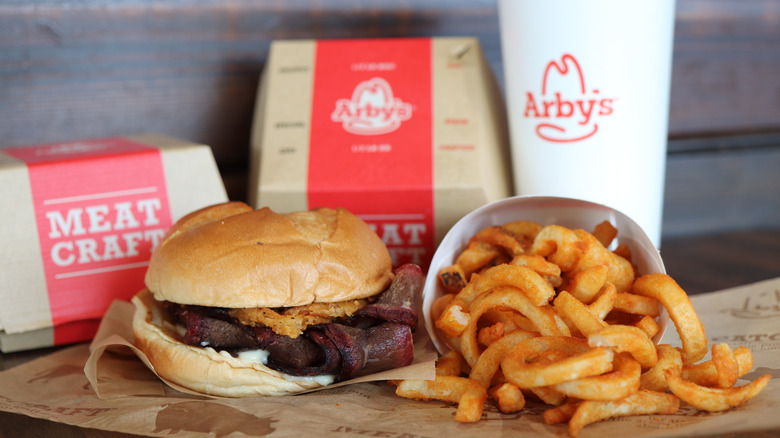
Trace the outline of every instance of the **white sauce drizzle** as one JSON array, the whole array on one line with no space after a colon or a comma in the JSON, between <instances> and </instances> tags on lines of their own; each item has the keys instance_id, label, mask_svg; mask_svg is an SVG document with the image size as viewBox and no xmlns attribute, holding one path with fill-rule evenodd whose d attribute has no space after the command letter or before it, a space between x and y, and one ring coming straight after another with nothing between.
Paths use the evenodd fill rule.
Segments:
<instances>
[{"instance_id":1,"label":"white sauce drizzle","mask_svg":"<svg viewBox=\"0 0 780 438\"><path fill-rule=\"evenodd\" d=\"M268 360L269 355L268 351L260 349L256 349L252 350L248 350L240 351L237 357L232 355L228 352L223 350L219 351L219 354L236 359L247 364L256 364L258 363L266 365ZM333 383L335 380L335 375L303 376L293 376L285 373L285 379L292 381L312 382L322 386L326 386Z\"/></svg>"}]
</instances>

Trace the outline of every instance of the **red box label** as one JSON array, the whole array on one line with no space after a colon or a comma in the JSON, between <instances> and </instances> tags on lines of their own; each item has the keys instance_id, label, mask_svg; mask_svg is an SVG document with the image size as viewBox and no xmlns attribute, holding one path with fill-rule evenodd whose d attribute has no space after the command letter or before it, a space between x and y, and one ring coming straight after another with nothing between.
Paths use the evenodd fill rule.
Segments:
<instances>
[{"instance_id":1,"label":"red box label","mask_svg":"<svg viewBox=\"0 0 780 438\"><path fill-rule=\"evenodd\" d=\"M375 229L388 247L396 266L408 262L419 264L426 268L433 254L435 242L434 233L432 129L431 39L382 39L376 40L334 40L317 42L311 129L308 186L309 208L321 206L346 208L363 219Z\"/></svg>"},{"instance_id":2,"label":"red box label","mask_svg":"<svg viewBox=\"0 0 780 438\"><path fill-rule=\"evenodd\" d=\"M151 252L171 225L171 216L160 150L122 138L110 138L26 148L6 149L7 153L27 163L53 323L55 327L55 345L85 340L83 331L56 329L77 321L100 318L114 299L128 299L144 287L144 276Z\"/></svg>"}]
</instances>

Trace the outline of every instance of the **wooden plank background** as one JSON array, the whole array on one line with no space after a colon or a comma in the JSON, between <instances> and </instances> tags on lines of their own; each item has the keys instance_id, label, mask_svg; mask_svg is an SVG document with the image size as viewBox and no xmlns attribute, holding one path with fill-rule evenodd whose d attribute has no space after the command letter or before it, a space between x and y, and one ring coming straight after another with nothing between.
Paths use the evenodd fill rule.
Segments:
<instances>
[{"instance_id":1,"label":"wooden plank background","mask_svg":"<svg viewBox=\"0 0 780 438\"><path fill-rule=\"evenodd\" d=\"M380 0L364 2L346 0L236 1L192 0L74 0L55 2L40 0L4 0L0 6L0 146L18 146L144 132L158 132L212 145L232 199L245 199L250 127L256 89L272 39L428 36L478 36L500 85L503 81L496 0ZM780 228L780 2L774 0L677 0L664 225L664 237L738 229Z\"/></svg>"}]
</instances>

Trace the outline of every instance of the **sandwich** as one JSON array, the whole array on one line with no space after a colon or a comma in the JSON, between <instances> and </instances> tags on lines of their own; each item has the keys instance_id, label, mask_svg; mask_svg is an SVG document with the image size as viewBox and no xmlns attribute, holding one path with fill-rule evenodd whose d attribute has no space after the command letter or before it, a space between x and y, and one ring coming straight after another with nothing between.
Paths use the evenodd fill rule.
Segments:
<instances>
[{"instance_id":1,"label":"sandwich","mask_svg":"<svg viewBox=\"0 0 780 438\"><path fill-rule=\"evenodd\" d=\"M255 209L242 202L230 202L202 208L177 221L154 249L145 278L145 288L133 297L135 312L133 320L134 344L146 355L157 374L166 381L199 393L228 397L293 394L412 363L414 353L412 336L417 326L417 300L425 278L418 265L403 265L394 270L387 247L367 224L345 209L322 208L279 215L268 208Z\"/></svg>"}]
</instances>

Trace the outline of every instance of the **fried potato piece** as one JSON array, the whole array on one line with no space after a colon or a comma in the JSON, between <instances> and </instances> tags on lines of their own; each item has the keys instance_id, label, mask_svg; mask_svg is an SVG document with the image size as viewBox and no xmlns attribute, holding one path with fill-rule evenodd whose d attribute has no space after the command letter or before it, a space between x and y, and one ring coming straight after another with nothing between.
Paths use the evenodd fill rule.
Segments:
<instances>
[{"instance_id":1,"label":"fried potato piece","mask_svg":"<svg viewBox=\"0 0 780 438\"><path fill-rule=\"evenodd\" d=\"M611 371L614 354L610 349L597 348L589 349L584 341L577 338L561 336L543 336L522 341L508 354L501 364L501 368L506 379L521 388L530 388L553 385L567 381L596 375ZM551 363L533 363L532 360L540 354L549 349L561 350L571 353L570 357Z\"/></svg>"},{"instance_id":2,"label":"fried potato piece","mask_svg":"<svg viewBox=\"0 0 780 438\"><path fill-rule=\"evenodd\" d=\"M550 386L543 386L525 389L546 404L557 406L563 404L567 399L567 395L556 389L554 385ZM544 364L550 364L564 359L572 355L565 351L552 349L545 351L539 355L539 356L534 362L541 365Z\"/></svg>"},{"instance_id":3,"label":"fried potato piece","mask_svg":"<svg viewBox=\"0 0 780 438\"><path fill-rule=\"evenodd\" d=\"M550 305L542 307L534 305L527 296L515 288L503 286L487 292L479 296L469 307L470 315L469 323L460 336L460 350L469 365L473 366L481 353L476 337L476 333L480 317L489 310L495 308L502 308L515 310L525 316L534 324L536 331L543 335L569 335L568 329L561 321L560 325Z\"/></svg>"},{"instance_id":4,"label":"fried potato piece","mask_svg":"<svg viewBox=\"0 0 780 438\"><path fill-rule=\"evenodd\" d=\"M660 314L660 304L657 298L624 292L617 294L614 305L614 310L618 310L627 313L638 315L645 315L653 317L658 317Z\"/></svg>"},{"instance_id":5,"label":"fried potato piece","mask_svg":"<svg viewBox=\"0 0 780 438\"><path fill-rule=\"evenodd\" d=\"M402 380L396 388L396 394L402 397L419 400L439 400L458 404L455 420L459 422L465 422L469 423L476 422L481 418L487 396L487 392L485 388L475 381L464 377L438 375L433 381L421 380Z\"/></svg>"},{"instance_id":6,"label":"fried potato piece","mask_svg":"<svg viewBox=\"0 0 780 438\"><path fill-rule=\"evenodd\" d=\"M526 252L527 252L536 236L542 228L542 226L536 222L524 220L520 220L503 224L502 228L512 234L521 244Z\"/></svg>"},{"instance_id":7,"label":"fried potato piece","mask_svg":"<svg viewBox=\"0 0 780 438\"><path fill-rule=\"evenodd\" d=\"M619 353L614 356L613 370L605 374L568 381L554 385L554 388L567 396L585 400L617 400L628 396L639 390L641 370L639 363L626 353Z\"/></svg>"},{"instance_id":8,"label":"fried potato piece","mask_svg":"<svg viewBox=\"0 0 780 438\"><path fill-rule=\"evenodd\" d=\"M520 342L533 337L538 336L538 333L521 330L517 330L508 334L494 342L484 350L472 367L469 376L472 379L478 382L486 388L490 387L494 375L499 369L501 363L508 352Z\"/></svg>"},{"instance_id":9,"label":"fried potato piece","mask_svg":"<svg viewBox=\"0 0 780 438\"><path fill-rule=\"evenodd\" d=\"M621 325L610 325L588 336L588 345L592 347L608 347L613 349L618 352L629 352L639 363L643 369L648 369L654 366L658 360L656 349L654 344L644 331L636 327Z\"/></svg>"},{"instance_id":10,"label":"fried potato piece","mask_svg":"<svg viewBox=\"0 0 780 438\"><path fill-rule=\"evenodd\" d=\"M618 245L613 252L617 255L621 257L630 262L631 262L632 258L632 255L630 247L626 244L624 243L619 245Z\"/></svg>"},{"instance_id":11,"label":"fried potato piece","mask_svg":"<svg viewBox=\"0 0 780 438\"><path fill-rule=\"evenodd\" d=\"M525 406L525 398L521 390L516 386L510 383L504 383L489 390L490 396L497 401L499 410L504 413L512 413L522 410Z\"/></svg>"},{"instance_id":12,"label":"fried potato piece","mask_svg":"<svg viewBox=\"0 0 780 438\"><path fill-rule=\"evenodd\" d=\"M665 274L651 274L640 277L636 280L633 287L633 292L639 295L655 298L664 306L673 322L682 341L683 350L688 361L693 362L701 360L708 351L707 340L704 328L689 298L683 289L669 276Z\"/></svg>"},{"instance_id":13,"label":"fried potato piece","mask_svg":"<svg viewBox=\"0 0 780 438\"><path fill-rule=\"evenodd\" d=\"M600 319L604 320L609 313L613 310L615 301L617 294L617 290L612 282L606 282L596 297L595 300L588 305L589 310Z\"/></svg>"},{"instance_id":14,"label":"fried potato piece","mask_svg":"<svg viewBox=\"0 0 780 438\"><path fill-rule=\"evenodd\" d=\"M604 265L608 266L608 271L606 280L614 284L619 293L629 290L636 277L634 267L628 260L607 249L591 234L583 230L576 229L572 231L578 239L578 245L583 248L583 253L572 270L567 272L571 275L575 275L580 272L593 266Z\"/></svg>"},{"instance_id":15,"label":"fried potato piece","mask_svg":"<svg viewBox=\"0 0 780 438\"><path fill-rule=\"evenodd\" d=\"M509 255L514 256L525 253L525 251L522 244L512 232L501 226L491 226L481 230L470 239L470 243L477 242L483 242L503 248Z\"/></svg>"},{"instance_id":16,"label":"fried potato piece","mask_svg":"<svg viewBox=\"0 0 780 438\"><path fill-rule=\"evenodd\" d=\"M584 426L611 418L621 416L656 414L668 415L676 413L679 408L680 400L673 395L654 391L641 390L625 398L613 401L584 401L580 403L569 421L568 429L570 437L576 438Z\"/></svg>"},{"instance_id":17,"label":"fried potato piece","mask_svg":"<svg viewBox=\"0 0 780 438\"><path fill-rule=\"evenodd\" d=\"M543 256L523 254L514 257L509 263L510 265L523 266L533 270L546 280L553 287L557 287L561 285L562 281L560 267L548 261Z\"/></svg>"},{"instance_id":18,"label":"fried potato piece","mask_svg":"<svg viewBox=\"0 0 780 438\"><path fill-rule=\"evenodd\" d=\"M512 332L505 329L505 325L501 322L497 322L497 323L478 329L477 338L478 344L482 346L487 347L502 337L506 334Z\"/></svg>"},{"instance_id":19,"label":"fried potato piece","mask_svg":"<svg viewBox=\"0 0 780 438\"><path fill-rule=\"evenodd\" d=\"M530 254L544 257L551 262L559 266L563 272L567 272L573 269L584 252L581 246L577 245L578 237L572 230L558 225L548 225L543 228L538 233L530 250Z\"/></svg>"},{"instance_id":20,"label":"fried potato piece","mask_svg":"<svg viewBox=\"0 0 780 438\"><path fill-rule=\"evenodd\" d=\"M466 285L466 275L462 267L458 264L454 264L441 270L438 275L440 283L444 291L449 294L454 294L460 292Z\"/></svg>"},{"instance_id":21,"label":"fried potato piece","mask_svg":"<svg viewBox=\"0 0 780 438\"><path fill-rule=\"evenodd\" d=\"M549 405L556 406L563 404L567 399L567 395L557 390L552 386L541 387L527 388L526 390L530 392L544 403Z\"/></svg>"},{"instance_id":22,"label":"fried potato piece","mask_svg":"<svg viewBox=\"0 0 780 438\"><path fill-rule=\"evenodd\" d=\"M489 290L502 286L512 286L523 292L535 305L540 306L550 301L555 294L553 287L548 283L536 272L524 266L502 264L488 269L480 274L475 275L466 287L457 295L457 299L467 304Z\"/></svg>"},{"instance_id":23,"label":"fried potato piece","mask_svg":"<svg viewBox=\"0 0 780 438\"><path fill-rule=\"evenodd\" d=\"M430 313L431 319L436 322L443 314L447 307L451 304L455 297L455 294L443 294L434 300L431 306Z\"/></svg>"},{"instance_id":24,"label":"fried potato piece","mask_svg":"<svg viewBox=\"0 0 780 438\"><path fill-rule=\"evenodd\" d=\"M565 291L561 291L553 302L553 306L564 321L569 321L582 335L586 337L606 327L606 323L591 312L588 306L583 303L572 295Z\"/></svg>"},{"instance_id":25,"label":"fried potato piece","mask_svg":"<svg viewBox=\"0 0 780 438\"><path fill-rule=\"evenodd\" d=\"M550 425L569 421L576 411L582 401L576 400L570 400L565 403L559 405L553 408L548 409L543 412L543 420L546 424Z\"/></svg>"},{"instance_id":26,"label":"fried potato piece","mask_svg":"<svg viewBox=\"0 0 780 438\"><path fill-rule=\"evenodd\" d=\"M720 379L718 374L718 370L712 359L698 364L683 364L682 375L683 379L690 381L702 386L717 387ZM754 364L753 357L751 350L744 346L740 346L732 350L738 365L738 377L743 376L752 369Z\"/></svg>"},{"instance_id":27,"label":"fried potato piece","mask_svg":"<svg viewBox=\"0 0 780 438\"><path fill-rule=\"evenodd\" d=\"M592 233L597 239L604 247L609 247L612 242L617 235L619 231L608 221L603 221L595 226Z\"/></svg>"},{"instance_id":28,"label":"fried potato piece","mask_svg":"<svg viewBox=\"0 0 780 438\"><path fill-rule=\"evenodd\" d=\"M435 325L441 333L448 337L458 337L468 325L470 320L470 316L464 309L465 305L455 298L444 310L440 317L435 321Z\"/></svg>"},{"instance_id":29,"label":"fried potato piece","mask_svg":"<svg viewBox=\"0 0 780 438\"><path fill-rule=\"evenodd\" d=\"M599 265L608 266L608 271L606 281L613 283L619 292L626 291L631 285L635 278L634 268L629 261L617 254L608 250L591 234L583 230L576 229L572 230L558 225L548 225L539 232L530 250L530 254L543 256L560 267L562 271L573 278L580 272Z\"/></svg>"},{"instance_id":30,"label":"fried potato piece","mask_svg":"<svg viewBox=\"0 0 780 438\"><path fill-rule=\"evenodd\" d=\"M484 313L480 322L481 325L483 321L488 324L503 323L505 333L508 333L518 329L529 331L535 331L536 329L533 323L527 318L521 314L512 310L505 310L498 308L491 308Z\"/></svg>"},{"instance_id":31,"label":"fried potato piece","mask_svg":"<svg viewBox=\"0 0 780 438\"><path fill-rule=\"evenodd\" d=\"M658 360L655 365L640 376L640 387L647 390L665 392L668 388L665 373L670 372L676 375L681 374L683 365L681 354L678 349L667 344L661 344L656 346L656 350L658 355Z\"/></svg>"},{"instance_id":32,"label":"fried potato piece","mask_svg":"<svg viewBox=\"0 0 780 438\"><path fill-rule=\"evenodd\" d=\"M591 303L607 281L607 276L610 268L606 265L596 265L583 270L577 273L568 283L567 288L574 297L586 304Z\"/></svg>"},{"instance_id":33,"label":"fried potato piece","mask_svg":"<svg viewBox=\"0 0 780 438\"><path fill-rule=\"evenodd\" d=\"M468 370L468 366L462 356L457 351L449 351L437 359L436 364L436 374L446 376L459 376Z\"/></svg>"},{"instance_id":34,"label":"fried potato piece","mask_svg":"<svg viewBox=\"0 0 780 438\"><path fill-rule=\"evenodd\" d=\"M464 251L456 258L455 265L459 267L463 274L463 277L466 282L470 279L472 274L479 271L486 266L490 265L502 253L501 249L497 246L487 242L472 240Z\"/></svg>"},{"instance_id":35,"label":"fried potato piece","mask_svg":"<svg viewBox=\"0 0 780 438\"><path fill-rule=\"evenodd\" d=\"M633 324L635 327L639 328L644 331L647 335L651 339L659 333L661 329L658 323L655 318L648 316L643 316L642 318Z\"/></svg>"},{"instance_id":36,"label":"fried potato piece","mask_svg":"<svg viewBox=\"0 0 780 438\"><path fill-rule=\"evenodd\" d=\"M736 384L739 374L739 364L733 351L729 345L724 343L713 344L711 351L712 361L715 367L717 374L717 378L716 387L721 388L729 388Z\"/></svg>"},{"instance_id":37,"label":"fried potato piece","mask_svg":"<svg viewBox=\"0 0 780 438\"><path fill-rule=\"evenodd\" d=\"M690 405L702 410L713 412L725 411L731 408L743 405L756 396L766 387L771 377L770 375L763 375L757 379L743 386L727 388L711 388L698 385L668 371L665 375L672 393Z\"/></svg>"}]
</instances>

